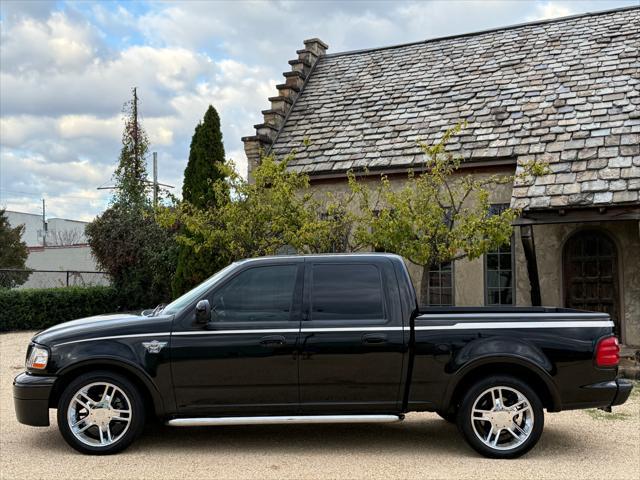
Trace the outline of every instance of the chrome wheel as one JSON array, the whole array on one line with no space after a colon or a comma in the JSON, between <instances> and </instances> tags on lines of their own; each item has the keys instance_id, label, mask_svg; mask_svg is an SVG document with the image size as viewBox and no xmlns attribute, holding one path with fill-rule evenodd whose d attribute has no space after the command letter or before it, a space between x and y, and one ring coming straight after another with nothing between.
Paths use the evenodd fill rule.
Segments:
<instances>
[{"instance_id":1,"label":"chrome wheel","mask_svg":"<svg viewBox=\"0 0 640 480\"><path fill-rule=\"evenodd\" d=\"M476 398L471 410L471 423L474 432L480 441L491 449L502 450L511 450L523 444L531 435L534 424L534 413L530 401L519 391L513 388L504 386L495 386L484 391Z\"/></svg>"},{"instance_id":2,"label":"chrome wheel","mask_svg":"<svg viewBox=\"0 0 640 480\"><path fill-rule=\"evenodd\" d=\"M97 447L106 447L118 442L126 433L130 426L132 418L132 404L128 397L122 389L111 383L105 382L94 382L81 387L73 396L67 410L67 420L70 431L79 441L87 445Z\"/></svg>"}]
</instances>

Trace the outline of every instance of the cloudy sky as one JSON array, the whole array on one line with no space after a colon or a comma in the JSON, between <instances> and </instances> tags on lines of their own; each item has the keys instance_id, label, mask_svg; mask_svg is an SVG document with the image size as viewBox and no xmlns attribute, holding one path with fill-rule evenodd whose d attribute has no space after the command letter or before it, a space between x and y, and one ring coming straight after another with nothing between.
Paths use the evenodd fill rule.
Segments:
<instances>
[{"instance_id":1,"label":"cloudy sky","mask_svg":"<svg viewBox=\"0 0 640 480\"><path fill-rule=\"evenodd\" d=\"M119 152L122 127L121 109L134 85L139 89L143 122L160 162L160 181L174 185L179 194L193 129L211 103L220 113L227 157L233 159L241 171L247 170L240 137L253 134L252 125L261 122L260 111L268 107L267 97L277 94L275 88L305 38L318 37L330 45L330 52L389 45L536 20L637 4L639 0L520 0L351 1L264 1L93 2L1 0L0 15L0 207L39 214L41 197L46 199L48 216L90 220L108 204L109 192L95 188L109 184Z\"/></svg>"}]
</instances>

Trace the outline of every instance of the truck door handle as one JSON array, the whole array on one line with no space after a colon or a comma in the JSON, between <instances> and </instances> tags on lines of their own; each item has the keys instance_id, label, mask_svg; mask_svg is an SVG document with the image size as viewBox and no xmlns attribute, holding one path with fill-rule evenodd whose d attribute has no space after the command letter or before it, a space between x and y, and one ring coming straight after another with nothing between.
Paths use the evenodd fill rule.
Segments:
<instances>
[{"instance_id":1,"label":"truck door handle","mask_svg":"<svg viewBox=\"0 0 640 480\"><path fill-rule=\"evenodd\" d=\"M260 339L260 345L264 347L282 346L286 344L286 340L284 336L278 335L274 335L270 336L265 336Z\"/></svg>"},{"instance_id":2,"label":"truck door handle","mask_svg":"<svg viewBox=\"0 0 640 480\"><path fill-rule=\"evenodd\" d=\"M385 344L387 340L387 335L385 334L373 333L375 334L367 334L363 335L362 339L362 343L365 344Z\"/></svg>"}]
</instances>

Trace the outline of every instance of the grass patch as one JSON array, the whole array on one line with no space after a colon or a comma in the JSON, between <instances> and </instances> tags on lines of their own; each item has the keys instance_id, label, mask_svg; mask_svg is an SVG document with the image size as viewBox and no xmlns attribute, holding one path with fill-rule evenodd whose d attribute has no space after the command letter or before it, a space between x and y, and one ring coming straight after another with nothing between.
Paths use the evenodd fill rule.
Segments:
<instances>
[{"instance_id":1,"label":"grass patch","mask_svg":"<svg viewBox=\"0 0 640 480\"><path fill-rule=\"evenodd\" d=\"M590 417L596 420L609 420L613 421L624 420L631 418L630 414L619 412L615 412L609 413L599 409L587 409L586 412Z\"/></svg>"}]
</instances>

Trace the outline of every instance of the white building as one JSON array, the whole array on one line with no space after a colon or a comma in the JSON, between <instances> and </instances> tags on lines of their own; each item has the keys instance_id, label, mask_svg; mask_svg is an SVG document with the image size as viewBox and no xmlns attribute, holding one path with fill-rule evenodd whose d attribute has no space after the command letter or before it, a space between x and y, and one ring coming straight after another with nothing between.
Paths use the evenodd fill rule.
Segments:
<instances>
[{"instance_id":1,"label":"white building","mask_svg":"<svg viewBox=\"0 0 640 480\"><path fill-rule=\"evenodd\" d=\"M11 226L15 227L19 225L25 225L25 230L21 239L26 243L28 247L47 246L87 245L87 241L84 231L88 222L58 218L49 218L44 225L42 215L11 211L7 210L5 213ZM43 240L43 232L46 231L46 244Z\"/></svg>"},{"instance_id":2,"label":"white building","mask_svg":"<svg viewBox=\"0 0 640 480\"><path fill-rule=\"evenodd\" d=\"M20 288L35 288L62 287L72 285L104 285L109 283L106 275L98 272L99 269L89 247L85 233L85 228L88 222L57 218L49 218L44 225L41 215L11 211L6 211L6 215L11 226L15 228L20 225L24 225L22 240L26 243L29 250L26 266L34 271L29 278Z\"/></svg>"}]
</instances>

